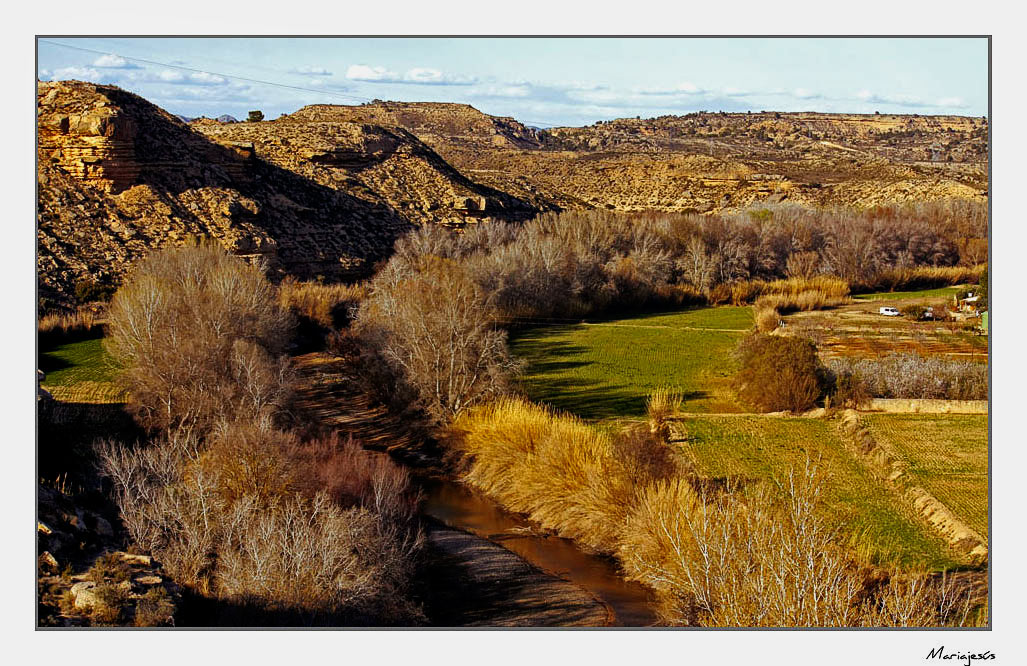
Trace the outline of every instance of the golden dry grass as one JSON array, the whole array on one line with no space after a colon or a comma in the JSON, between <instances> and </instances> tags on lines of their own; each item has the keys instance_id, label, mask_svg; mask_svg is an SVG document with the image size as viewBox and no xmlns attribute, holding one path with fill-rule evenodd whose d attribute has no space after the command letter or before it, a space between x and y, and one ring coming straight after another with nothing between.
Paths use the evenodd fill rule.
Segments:
<instances>
[{"instance_id":1,"label":"golden dry grass","mask_svg":"<svg viewBox=\"0 0 1027 666\"><path fill-rule=\"evenodd\" d=\"M620 525L625 519L634 495L634 480L628 477L625 466L617 460L613 440L610 434L592 427L576 417L557 414L552 410L518 398L505 398L461 414L451 426L450 444L471 461L464 480L496 498L511 510L527 514L544 527L557 530L598 550L609 552L616 546Z\"/></svg>"},{"instance_id":2,"label":"golden dry grass","mask_svg":"<svg viewBox=\"0 0 1027 666\"><path fill-rule=\"evenodd\" d=\"M280 305L296 314L310 319L328 328L335 327L340 308L358 305L368 294L367 284L323 284L316 282L300 282L290 278L283 281L278 288L278 297Z\"/></svg>"}]
</instances>

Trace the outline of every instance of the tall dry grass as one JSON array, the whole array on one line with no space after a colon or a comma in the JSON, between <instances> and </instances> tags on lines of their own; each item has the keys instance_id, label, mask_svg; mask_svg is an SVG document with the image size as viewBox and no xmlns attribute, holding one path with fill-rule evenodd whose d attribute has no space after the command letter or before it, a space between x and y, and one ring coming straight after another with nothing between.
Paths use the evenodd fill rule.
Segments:
<instances>
[{"instance_id":1,"label":"tall dry grass","mask_svg":"<svg viewBox=\"0 0 1027 666\"><path fill-rule=\"evenodd\" d=\"M979 264L971 266L921 266L885 271L868 280L860 281L853 284L853 291L857 293L883 291L887 292L896 291L930 289L969 283L976 283L987 268L987 264Z\"/></svg>"},{"instance_id":2,"label":"tall dry grass","mask_svg":"<svg viewBox=\"0 0 1027 666\"><path fill-rule=\"evenodd\" d=\"M338 328L346 325L351 318L350 312L357 307L369 293L369 288L365 283L351 284L326 284L315 282L302 282L287 277L278 287L278 300L280 305L298 317L304 317L326 328Z\"/></svg>"},{"instance_id":3,"label":"tall dry grass","mask_svg":"<svg viewBox=\"0 0 1027 666\"><path fill-rule=\"evenodd\" d=\"M793 302L802 299L820 299L824 302L845 302L850 292L849 284L843 279L825 275L819 275L812 277L793 277L773 281L753 280L738 281L730 285L730 302L735 305L744 305L754 303L761 297L770 296L777 297L784 302Z\"/></svg>"},{"instance_id":4,"label":"tall dry grass","mask_svg":"<svg viewBox=\"0 0 1027 666\"><path fill-rule=\"evenodd\" d=\"M535 521L602 552L612 552L636 495L651 479L646 476L661 476L661 465L648 463L652 448L663 448L663 444L651 438L617 440L612 434L598 430L575 417L560 414L522 399L505 398L460 414L450 429L449 443L466 458L469 464L463 479L493 496L512 510L528 514Z\"/></svg>"},{"instance_id":5,"label":"tall dry grass","mask_svg":"<svg viewBox=\"0 0 1027 666\"><path fill-rule=\"evenodd\" d=\"M676 415L679 411L683 402L683 395L678 391L668 387L658 387L649 395L646 405L646 411L649 422L650 432L662 441L669 441L670 433L670 426L669 419Z\"/></svg>"},{"instance_id":6,"label":"tall dry grass","mask_svg":"<svg viewBox=\"0 0 1027 666\"><path fill-rule=\"evenodd\" d=\"M71 341L97 333L101 330L101 316L94 307L84 306L73 310L55 311L47 312L39 317L37 323L37 334L41 344L53 344L66 341Z\"/></svg>"}]
</instances>

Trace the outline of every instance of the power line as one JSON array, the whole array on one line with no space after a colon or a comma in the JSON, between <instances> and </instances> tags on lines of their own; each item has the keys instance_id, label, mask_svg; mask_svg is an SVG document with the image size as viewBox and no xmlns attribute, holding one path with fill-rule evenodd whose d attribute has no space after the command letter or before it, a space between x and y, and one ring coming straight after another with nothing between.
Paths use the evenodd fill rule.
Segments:
<instances>
[{"instance_id":1,"label":"power line","mask_svg":"<svg viewBox=\"0 0 1027 666\"><path fill-rule=\"evenodd\" d=\"M99 55L114 55L128 61L198 73L286 89L296 90L363 102L373 102L371 98L364 97L326 90L322 90L245 77L207 70L203 70L175 64L167 63L125 55L111 51L103 51L55 42L39 38L38 42L73 50ZM520 123L545 128L551 128L560 127L560 125L530 120L521 120ZM262 68L268 71L274 71L267 68Z\"/></svg>"},{"instance_id":2,"label":"power line","mask_svg":"<svg viewBox=\"0 0 1027 666\"><path fill-rule=\"evenodd\" d=\"M69 45L40 39L39 42L69 49L100 55L114 55L128 61L136 62L214 76L281 88L295 90L365 102L372 102L370 98L344 94L333 91L315 89L228 74L155 61L113 53L109 53L93 49Z\"/></svg>"}]
</instances>

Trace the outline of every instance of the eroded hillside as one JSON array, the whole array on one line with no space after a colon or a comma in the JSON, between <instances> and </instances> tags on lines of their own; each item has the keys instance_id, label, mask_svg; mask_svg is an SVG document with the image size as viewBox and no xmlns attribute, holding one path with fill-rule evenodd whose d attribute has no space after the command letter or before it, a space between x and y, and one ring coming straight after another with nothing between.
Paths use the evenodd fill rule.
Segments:
<instances>
[{"instance_id":1,"label":"eroded hillside","mask_svg":"<svg viewBox=\"0 0 1027 666\"><path fill-rule=\"evenodd\" d=\"M212 237L236 254L264 259L274 272L331 279L368 274L375 262L387 256L396 238L418 224L526 218L537 212L533 205L467 179L409 132L356 123L283 121L225 125L212 120L189 125L145 100L115 87L70 81L38 84L38 267L41 297L51 303L68 302L75 285L84 281L115 284L130 264L151 248L197 235Z\"/></svg>"},{"instance_id":2,"label":"eroded hillside","mask_svg":"<svg viewBox=\"0 0 1027 666\"><path fill-rule=\"evenodd\" d=\"M791 201L814 206L865 206L946 198L985 199L987 191L987 123L985 119L954 116L872 115L805 113L734 114L704 113L646 119L620 119L578 128L533 129L509 119L488 116L467 105L380 102L355 106L317 106L304 108L292 116L345 118L405 127L469 177L543 206L548 203L565 208L595 207L627 211L648 210L713 212L744 207L757 202Z\"/></svg>"}]
</instances>

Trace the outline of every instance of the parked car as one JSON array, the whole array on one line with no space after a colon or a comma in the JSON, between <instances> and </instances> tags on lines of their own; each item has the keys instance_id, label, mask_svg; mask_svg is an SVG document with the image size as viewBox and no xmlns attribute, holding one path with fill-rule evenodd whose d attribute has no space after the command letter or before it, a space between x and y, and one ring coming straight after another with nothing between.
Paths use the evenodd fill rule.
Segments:
<instances>
[{"instance_id":1,"label":"parked car","mask_svg":"<svg viewBox=\"0 0 1027 666\"><path fill-rule=\"evenodd\" d=\"M879 314L886 316L901 316L900 311L894 307L883 306L879 308Z\"/></svg>"}]
</instances>

